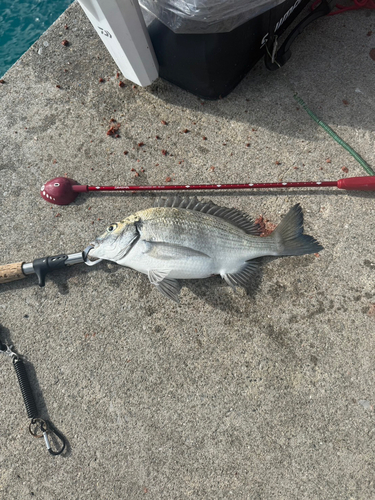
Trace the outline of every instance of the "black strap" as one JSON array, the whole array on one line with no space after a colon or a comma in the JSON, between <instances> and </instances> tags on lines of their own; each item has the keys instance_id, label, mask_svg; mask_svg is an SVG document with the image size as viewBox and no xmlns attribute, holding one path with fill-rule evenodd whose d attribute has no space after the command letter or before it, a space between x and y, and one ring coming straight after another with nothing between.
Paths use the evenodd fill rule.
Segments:
<instances>
[{"instance_id":1,"label":"black strap","mask_svg":"<svg viewBox=\"0 0 375 500\"><path fill-rule=\"evenodd\" d=\"M273 40L269 46L267 46L267 51L265 57L265 63L267 68L272 71L276 70L283 66L290 58L292 54L290 48L295 39L299 36L308 25L317 19L328 14L332 10L328 0L322 0L318 7L317 7L300 22L291 32L277 51L273 59L272 54Z\"/></svg>"}]
</instances>

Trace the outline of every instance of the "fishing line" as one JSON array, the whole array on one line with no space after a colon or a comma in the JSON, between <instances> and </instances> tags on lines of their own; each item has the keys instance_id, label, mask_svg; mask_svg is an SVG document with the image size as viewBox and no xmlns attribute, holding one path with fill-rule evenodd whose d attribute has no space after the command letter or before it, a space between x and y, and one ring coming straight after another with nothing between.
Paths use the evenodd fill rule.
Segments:
<instances>
[{"instance_id":1,"label":"fishing line","mask_svg":"<svg viewBox=\"0 0 375 500\"><path fill-rule=\"evenodd\" d=\"M337 142L353 156L370 176L375 176L375 172L365 160L350 146L341 138L326 124L320 119L317 116L314 112L310 110L304 101L295 93L294 98L303 108L314 121L320 126Z\"/></svg>"}]
</instances>

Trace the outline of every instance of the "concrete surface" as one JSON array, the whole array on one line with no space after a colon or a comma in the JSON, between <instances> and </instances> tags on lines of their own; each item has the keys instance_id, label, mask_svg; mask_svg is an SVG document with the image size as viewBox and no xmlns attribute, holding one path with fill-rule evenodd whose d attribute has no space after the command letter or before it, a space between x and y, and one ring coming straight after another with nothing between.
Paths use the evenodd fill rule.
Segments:
<instances>
[{"instance_id":1,"label":"concrete surface","mask_svg":"<svg viewBox=\"0 0 375 500\"><path fill-rule=\"evenodd\" d=\"M42 417L51 419L70 442L65 456L51 458L42 441L28 435L28 420L10 358L1 355L0 497L23 499L371 499L375 498L374 468L375 408L374 334L375 320L374 194L323 190L207 194L205 198L278 223L293 203L300 202L305 212L306 230L326 247L321 255L268 260L252 292L234 292L218 278L185 283L180 307L158 294L144 275L106 263L92 269L82 264L48 276L45 289L38 288L35 277L0 286L1 336L28 358L28 368ZM369 53L375 46L375 11L363 10L320 20L299 37L289 64L272 74L260 62L227 99L207 103L161 80L147 88L119 87L116 67L78 5L74 4L5 76L0 88L1 102L1 264L80 251L111 222L152 204L153 195L82 195L68 207L49 206L39 195L40 185L52 178L64 174L88 184L163 183L168 176L180 183L334 179L365 174L359 164L307 116L292 99L294 91L374 167L375 63ZM106 136L111 117L121 122L120 139Z\"/></svg>"}]
</instances>

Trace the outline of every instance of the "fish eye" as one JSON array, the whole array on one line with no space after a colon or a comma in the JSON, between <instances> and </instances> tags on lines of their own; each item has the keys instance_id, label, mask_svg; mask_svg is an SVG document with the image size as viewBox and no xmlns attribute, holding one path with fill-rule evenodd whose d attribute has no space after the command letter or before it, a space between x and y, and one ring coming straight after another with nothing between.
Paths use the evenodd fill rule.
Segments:
<instances>
[{"instance_id":1,"label":"fish eye","mask_svg":"<svg viewBox=\"0 0 375 500\"><path fill-rule=\"evenodd\" d=\"M115 223L116 224L112 224L107 228L107 232L112 232L116 229L118 225Z\"/></svg>"}]
</instances>

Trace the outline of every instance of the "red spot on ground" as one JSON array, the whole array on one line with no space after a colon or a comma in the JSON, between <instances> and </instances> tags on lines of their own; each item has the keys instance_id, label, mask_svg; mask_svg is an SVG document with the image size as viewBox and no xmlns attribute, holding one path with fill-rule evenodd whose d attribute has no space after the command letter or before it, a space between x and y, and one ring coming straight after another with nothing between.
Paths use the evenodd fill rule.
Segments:
<instances>
[{"instance_id":1,"label":"red spot on ground","mask_svg":"<svg viewBox=\"0 0 375 500\"><path fill-rule=\"evenodd\" d=\"M267 219L266 219L261 215L254 221L257 226L258 224L260 231L260 236L263 237L270 235L273 232L277 225L271 222Z\"/></svg>"},{"instance_id":2,"label":"red spot on ground","mask_svg":"<svg viewBox=\"0 0 375 500\"><path fill-rule=\"evenodd\" d=\"M367 314L371 317L373 317L375 320L375 303L374 303L372 304L371 304Z\"/></svg>"}]
</instances>

